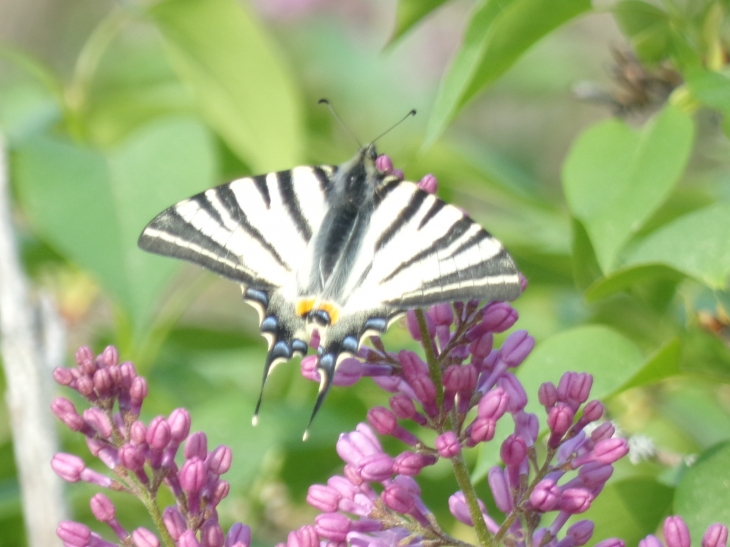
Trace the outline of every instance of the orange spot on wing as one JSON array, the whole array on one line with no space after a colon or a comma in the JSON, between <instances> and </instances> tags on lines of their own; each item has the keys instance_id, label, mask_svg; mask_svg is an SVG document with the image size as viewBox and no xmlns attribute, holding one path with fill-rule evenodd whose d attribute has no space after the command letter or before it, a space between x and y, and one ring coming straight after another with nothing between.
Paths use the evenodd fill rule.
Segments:
<instances>
[{"instance_id":1,"label":"orange spot on wing","mask_svg":"<svg viewBox=\"0 0 730 547\"><path fill-rule=\"evenodd\" d=\"M300 317L304 317L313 309L315 301L314 299L301 299L296 302L295 310L296 314Z\"/></svg>"}]
</instances>

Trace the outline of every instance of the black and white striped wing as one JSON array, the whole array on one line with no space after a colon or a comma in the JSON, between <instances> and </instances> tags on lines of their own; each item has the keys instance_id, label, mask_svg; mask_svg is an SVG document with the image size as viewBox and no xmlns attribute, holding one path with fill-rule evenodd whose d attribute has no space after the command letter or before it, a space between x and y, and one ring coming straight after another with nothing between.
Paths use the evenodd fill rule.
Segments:
<instances>
[{"instance_id":1,"label":"black and white striped wing","mask_svg":"<svg viewBox=\"0 0 730 547\"><path fill-rule=\"evenodd\" d=\"M518 271L512 259L500 243L480 226L457 208L419 189L411 182L402 181L390 183L378 189L375 208L368 231L363 242L363 249L373 249L373 254L361 253L353 268L349 288L343 292L350 295L342 313L357 313L372 308L375 301L384 308L401 311L450 301L467 300L507 301L515 299L521 292Z\"/></svg>"},{"instance_id":2,"label":"black and white striped wing","mask_svg":"<svg viewBox=\"0 0 730 547\"><path fill-rule=\"evenodd\" d=\"M140 236L138 243L141 248L147 251L192 262L253 289L296 291L295 281L297 269L305 257L309 241L320 225L326 209L326 194L330 186L334 167L298 167L291 170L244 178L211 189L178 203L162 212L149 223Z\"/></svg>"}]
</instances>

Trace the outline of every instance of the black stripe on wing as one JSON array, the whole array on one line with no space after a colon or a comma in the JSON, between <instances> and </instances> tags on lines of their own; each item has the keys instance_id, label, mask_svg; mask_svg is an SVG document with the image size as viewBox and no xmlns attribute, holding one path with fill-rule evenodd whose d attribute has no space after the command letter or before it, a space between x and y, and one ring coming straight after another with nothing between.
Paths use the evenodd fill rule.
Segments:
<instances>
[{"instance_id":1,"label":"black stripe on wing","mask_svg":"<svg viewBox=\"0 0 730 547\"><path fill-rule=\"evenodd\" d=\"M310 240L312 236L312 229L307 220L303 214L297 194L294 189L291 171L283 171L276 173L279 192L281 196L282 202L286 208L290 218L306 241Z\"/></svg>"},{"instance_id":2,"label":"black stripe on wing","mask_svg":"<svg viewBox=\"0 0 730 547\"><path fill-rule=\"evenodd\" d=\"M138 246L143 250L157 254L182 259L202 266L227 278L243 283L252 283L256 278L236 258L231 256L226 248L193 227L172 207L159 214L145 229L138 239Z\"/></svg>"},{"instance_id":3,"label":"black stripe on wing","mask_svg":"<svg viewBox=\"0 0 730 547\"><path fill-rule=\"evenodd\" d=\"M230 215L244 231L254 239L282 266L286 269L292 271L292 266L288 264L284 260L273 244L267 239L263 233L249 222L245 214L241 208L235 195L228 184L214 188L217 196L221 201ZM267 185L265 195L262 191L262 196L264 195L269 199L268 203L270 204L270 199ZM261 178L257 176L254 180ZM260 188L257 182L256 187Z\"/></svg>"}]
</instances>

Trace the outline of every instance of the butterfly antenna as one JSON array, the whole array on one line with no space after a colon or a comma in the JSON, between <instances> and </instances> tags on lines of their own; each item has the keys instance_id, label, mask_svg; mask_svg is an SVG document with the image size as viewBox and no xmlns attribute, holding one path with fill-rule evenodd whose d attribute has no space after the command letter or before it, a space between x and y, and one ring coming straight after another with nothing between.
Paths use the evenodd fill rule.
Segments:
<instances>
[{"instance_id":1,"label":"butterfly antenna","mask_svg":"<svg viewBox=\"0 0 730 547\"><path fill-rule=\"evenodd\" d=\"M340 125L353 139L357 144L359 148L362 148L362 145L359 140L354 133L342 120L338 115L329 101L329 100L323 98L318 101L318 104L323 104L327 106L333 116Z\"/></svg>"},{"instance_id":2,"label":"butterfly antenna","mask_svg":"<svg viewBox=\"0 0 730 547\"><path fill-rule=\"evenodd\" d=\"M303 441L307 440L309 436L309 431L313 421L321 406L327 394L332 383L336 361L336 356L332 354L324 354L320 359L317 367L321 377L319 390L313 411L306 429L303 436Z\"/></svg>"},{"instance_id":3,"label":"butterfly antenna","mask_svg":"<svg viewBox=\"0 0 730 547\"><path fill-rule=\"evenodd\" d=\"M404 116L404 117L388 129L381 134L376 138L372 140L370 144L373 144L385 135L398 126L411 116L415 116L417 112L414 108Z\"/></svg>"}]
</instances>

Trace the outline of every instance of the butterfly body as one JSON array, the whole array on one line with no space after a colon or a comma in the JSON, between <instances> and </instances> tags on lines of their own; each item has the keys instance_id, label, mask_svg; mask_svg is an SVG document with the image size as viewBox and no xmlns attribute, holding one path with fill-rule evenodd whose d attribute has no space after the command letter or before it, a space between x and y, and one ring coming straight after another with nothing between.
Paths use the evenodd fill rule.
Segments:
<instances>
[{"instance_id":1,"label":"butterfly body","mask_svg":"<svg viewBox=\"0 0 730 547\"><path fill-rule=\"evenodd\" d=\"M139 238L139 246L144 250L193 262L241 284L244 299L260 313L260 330L270 345L264 370L264 383L273 365L307 353L310 334L316 329L320 337L318 360L321 382L313 417L329 389L337 365L344 357L356 354L364 337L385 332L390 322L407 310L455 300L512 300L521 293L517 267L499 242L463 213L414 185L377 169L375 148L371 145L361 149L353 159L340 166L308 166L242 179L202 192L167 209L150 222Z\"/></svg>"}]
</instances>

